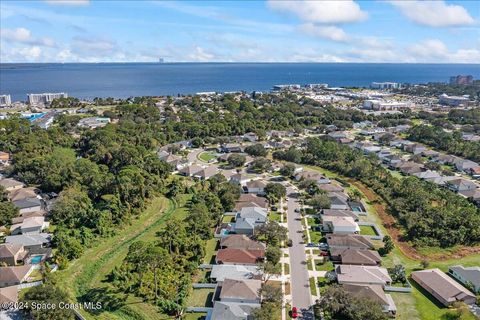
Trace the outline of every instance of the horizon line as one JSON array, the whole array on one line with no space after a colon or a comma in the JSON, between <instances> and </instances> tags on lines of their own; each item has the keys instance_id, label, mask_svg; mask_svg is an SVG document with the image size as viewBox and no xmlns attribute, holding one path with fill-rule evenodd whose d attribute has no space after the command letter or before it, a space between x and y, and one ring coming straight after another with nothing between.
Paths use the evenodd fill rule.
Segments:
<instances>
[{"instance_id":1,"label":"horizon line","mask_svg":"<svg viewBox=\"0 0 480 320\"><path fill-rule=\"evenodd\" d=\"M280 61L276 62L266 61L239 61L235 62L229 61L168 61L164 62L148 61L101 61L97 62L0 62L0 65L17 64L130 64L141 63L156 64L160 65L165 64L434 64L445 65L449 64L480 65L480 63L466 62L330 62L308 61Z\"/></svg>"}]
</instances>

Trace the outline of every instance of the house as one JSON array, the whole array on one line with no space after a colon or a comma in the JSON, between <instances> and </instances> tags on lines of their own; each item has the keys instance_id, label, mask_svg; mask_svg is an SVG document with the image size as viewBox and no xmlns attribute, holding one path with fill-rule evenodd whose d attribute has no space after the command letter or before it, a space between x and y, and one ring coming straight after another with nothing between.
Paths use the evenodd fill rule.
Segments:
<instances>
[{"instance_id":1,"label":"house","mask_svg":"<svg viewBox=\"0 0 480 320\"><path fill-rule=\"evenodd\" d=\"M243 135L243 139L246 140L251 141L249 142L254 142L258 140L258 135L252 132L248 132Z\"/></svg>"},{"instance_id":2,"label":"house","mask_svg":"<svg viewBox=\"0 0 480 320\"><path fill-rule=\"evenodd\" d=\"M41 211L43 206L43 205L40 199L36 198L26 198L28 199L23 199L15 201L12 201L13 205L19 209L19 213L22 214L30 212Z\"/></svg>"},{"instance_id":3,"label":"house","mask_svg":"<svg viewBox=\"0 0 480 320\"><path fill-rule=\"evenodd\" d=\"M208 180L211 177L218 173L218 169L214 166L210 166L208 167L203 169L193 174L193 177L204 180Z\"/></svg>"},{"instance_id":4,"label":"house","mask_svg":"<svg viewBox=\"0 0 480 320\"><path fill-rule=\"evenodd\" d=\"M252 181L248 181L245 188L247 192L247 193L254 194L263 195L265 194L265 190L264 190L267 184L265 181L261 180L254 180Z\"/></svg>"},{"instance_id":5,"label":"house","mask_svg":"<svg viewBox=\"0 0 480 320\"><path fill-rule=\"evenodd\" d=\"M379 285L383 287L391 284L392 280L388 273L387 269L382 267L374 266L367 266L347 265L343 264L337 266L335 270L337 275L337 279L339 284L346 284L369 285Z\"/></svg>"},{"instance_id":6,"label":"house","mask_svg":"<svg viewBox=\"0 0 480 320\"><path fill-rule=\"evenodd\" d=\"M254 235L255 233L255 229L260 225L264 223L256 223L255 219L249 218L237 218L233 226L233 230L232 231L238 234L250 235Z\"/></svg>"},{"instance_id":7,"label":"house","mask_svg":"<svg viewBox=\"0 0 480 320\"><path fill-rule=\"evenodd\" d=\"M463 196L470 200L479 206L480 206L480 188L479 188L472 190L462 191L458 192L458 194Z\"/></svg>"},{"instance_id":8,"label":"house","mask_svg":"<svg viewBox=\"0 0 480 320\"><path fill-rule=\"evenodd\" d=\"M458 159L454 164L457 170L460 171L468 173L470 170L470 169L474 168L479 167L479 164L470 160L460 159Z\"/></svg>"},{"instance_id":9,"label":"house","mask_svg":"<svg viewBox=\"0 0 480 320\"><path fill-rule=\"evenodd\" d=\"M421 152L421 155L426 157L430 159L432 159L438 157L439 153L439 152L433 150L427 149L425 151Z\"/></svg>"},{"instance_id":10,"label":"house","mask_svg":"<svg viewBox=\"0 0 480 320\"><path fill-rule=\"evenodd\" d=\"M241 194L239 199L237 200L237 204L240 203L244 202L248 202L256 204L259 207L264 208L268 208L268 200L267 202L266 198L257 196L252 194Z\"/></svg>"},{"instance_id":11,"label":"house","mask_svg":"<svg viewBox=\"0 0 480 320\"><path fill-rule=\"evenodd\" d=\"M420 164L413 162L410 161L406 162L398 168L400 172L406 175L412 175L416 173L422 172L424 167L422 164Z\"/></svg>"},{"instance_id":12,"label":"house","mask_svg":"<svg viewBox=\"0 0 480 320\"><path fill-rule=\"evenodd\" d=\"M236 173L230 177L230 181L236 183L243 185L248 181L251 179L245 174L240 173Z\"/></svg>"},{"instance_id":13,"label":"house","mask_svg":"<svg viewBox=\"0 0 480 320\"><path fill-rule=\"evenodd\" d=\"M361 231L358 225L352 217L336 216L322 216L322 221L323 231L327 232L331 232L335 234L353 234L355 233L357 234Z\"/></svg>"},{"instance_id":14,"label":"house","mask_svg":"<svg viewBox=\"0 0 480 320\"><path fill-rule=\"evenodd\" d=\"M45 217L46 213L46 211L42 210L41 211L27 212L19 216L14 218L11 220L12 224L19 224L23 223L24 220L33 217Z\"/></svg>"},{"instance_id":15,"label":"house","mask_svg":"<svg viewBox=\"0 0 480 320\"><path fill-rule=\"evenodd\" d=\"M342 285L342 289L349 293L352 297L365 298L378 302L382 307L383 311L393 316L396 314L396 306L391 295L385 293L381 285L365 285L347 284Z\"/></svg>"},{"instance_id":16,"label":"house","mask_svg":"<svg viewBox=\"0 0 480 320\"><path fill-rule=\"evenodd\" d=\"M252 219L257 223L265 223L267 220L267 210L263 208L257 207L244 207L237 213L236 218L248 218Z\"/></svg>"},{"instance_id":17,"label":"house","mask_svg":"<svg viewBox=\"0 0 480 320\"><path fill-rule=\"evenodd\" d=\"M328 197L330 200L330 209L335 210L349 210L348 200L348 196L343 196L343 194L339 193L330 193L329 192Z\"/></svg>"},{"instance_id":18,"label":"house","mask_svg":"<svg viewBox=\"0 0 480 320\"><path fill-rule=\"evenodd\" d=\"M233 234L235 235L230 235L221 239L220 244L220 248L234 248L238 249L257 250L265 250L266 246L264 243L253 240L245 235Z\"/></svg>"},{"instance_id":19,"label":"house","mask_svg":"<svg viewBox=\"0 0 480 320\"><path fill-rule=\"evenodd\" d=\"M236 303L217 301L214 305L210 318L207 319L212 320L250 320L252 319L250 315L255 308L260 308L260 304L256 304Z\"/></svg>"},{"instance_id":20,"label":"house","mask_svg":"<svg viewBox=\"0 0 480 320\"><path fill-rule=\"evenodd\" d=\"M350 249L365 250L369 250L374 249L374 245L370 240L363 236L354 234L343 234L345 235L337 234L326 234L326 240L330 250L339 249Z\"/></svg>"},{"instance_id":21,"label":"house","mask_svg":"<svg viewBox=\"0 0 480 320\"><path fill-rule=\"evenodd\" d=\"M27 252L22 244L15 244L7 243L5 244L1 244L0 247L0 263L5 263L9 266L14 266L18 264L18 263L22 263L28 254L28 250Z\"/></svg>"},{"instance_id":22,"label":"house","mask_svg":"<svg viewBox=\"0 0 480 320\"><path fill-rule=\"evenodd\" d=\"M263 261L265 257L265 250L253 250L241 249L228 248L224 249L219 249L215 258L216 264L244 265L255 265L259 262Z\"/></svg>"},{"instance_id":23,"label":"house","mask_svg":"<svg viewBox=\"0 0 480 320\"><path fill-rule=\"evenodd\" d=\"M260 303L261 300L260 293L262 282L261 280L251 279L233 279L225 278L222 283L218 283L216 291L220 292L218 296L219 300L223 302L244 303Z\"/></svg>"},{"instance_id":24,"label":"house","mask_svg":"<svg viewBox=\"0 0 480 320\"><path fill-rule=\"evenodd\" d=\"M468 288L468 285L472 287L475 293L480 293L480 266L472 267L464 267L460 265L450 267L448 273L458 281Z\"/></svg>"},{"instance_id":25,"label":"house","mask_svg":"<svg viewBox=\"0 0 480 320\"><path fill-rule=\"evenodd\" d=\"M426 151L426 147L415 143L411 143L413 144L408 144L404 145L404 150L407 152L415 154L413 155L420 154L425 151Z\"/></svg>"},{"instance_id":26,"label":"house","mask_svg":"<svg viewBox=\"0 0 480 320\"><path fill-rule=\"evenodd\" d=\"M473 178L480 179L480 166L476 167L470 169L470 173L469 173Z\"/></svg>"},{"instance_id":27,"label":"house","mask_svg":"<svg viewBox=\"0 0 480 320\"><path fill-rule=\"evenodd\" d=\"M322 212L322 216L327 217L335 216L338 217L351 217L354 221L358 221L359 219L358 215L356 212L349 210L337 210L327 209L323 209Z\"/></svg>"},{"instance_id":28,"label":"house","mask_svg":"<svg viewBox=\"0 0 480 320\"><path fill-rule=\"evenodd\" d=\"M428 170L426 171L419 172L412 174L422 180L434 179L442 176L436 171Z\"/></svg>"},{"instance_id":29,"label":"house","mask_svg":"<svg viewBox=\"0 0 480 320\"><path fill-rule=\"evenodd\" d=\"M11 286L0 288L0 304L8 305L11 303L17 303L18 301L18 288L15 284L14 286ZM1 317L2 313L0 310L0 315ZM10 318L5 318L8 319Z\"/></svg>"},{"instance_id":30,"label":"house","mask_svg":"<svg viewBox=\"0 0 480 320\"><path fill-rule=\"evenodd\" d=\"M187 166L179 170L179 174L186 176L193 176L199 172L203 170L203 168L195 164L191 164L193 165Z\"/></svg>"},{"instance_id":31,"label":"house","mask_svg":"<svg viewBox=\"0 0 480 320\"><path fill-rule=\"evenodd\" d=\"M7 236L5 239L5 243L16 244L22 244L26 250L45 248L50 242L51 238L50 234L44 233L39 234L33 234L19 235Z\"/></svg>"},{"instance_id":32,"label":"house","mask_svg":"<svg viewBox=\"0 0 480 320\"><path fill-rule=\"evenodd\" d=\"M0 162L3 163L7 163L10 159L10 154L7 152L0 151Z\"/></svg>"},{"instance_id":33,"label":"house","mask_svg":"<svg viewBox=\"0 0 480 320\"><path fill-rule=\"evenodd\" d=\"M443 154L439 154L438 156L433 158L432 161L435 162L442 164L451 165L449 164L454 164L459 158L455 156L451 155Z\"/></svg>"},{"instance_id":34,"label":"house","mask_svg":"<svg viewBox=\"0 0 480 320\"><path fill-rule=\"evenodd\" d=\"M420 286L432 295L446 307L457 301L461 301L467 304L474 304L476 301L476 296L450 277L448 276L440 270L436 268L437 269L430 269L412 272L411 275L412 279L416 281Z\"/></svg>"},{"instance_id":35,"label":"house","mask_svg":"<svg viewBox=\"0 0 480 320\"><path fill-rule=\"evenodd\" d=\"M336 183L330 183L328 184L322 184L318 185L318 188L326 192L343 192L344 190L344 188Z\"/></svg>"},{"instance_id":36,"label":"house","mask_svg":"<svg viewBox=\"0 0 480 320\"><path fill-rule=\"evenodd\" d=\"M461 178L457 178L457 179L447 181L445 184L446 187L455 192L466 191L474 190L478 188L476 184L469 180Z\"/></svg>"},{"instance_id":37,"label":"house","mask_svg":"<svg viewBox=\"0 0 480 320\"><path fill-rule=\"evenodd\" d=\"M27 199L32 198L38 198L38 194L40 191L39 189L31 187L24 187L26 188L22 188L11 191L8 194L8 199L11 201L15 201Z\"/></svg>"},{"instance_id":38,"label":"house","mask_svg":"<svg viewBox=\"0 0 480 320\"><path fill-rule=\"evenodd\" d=\"M93 129L105 126L111 122L111 119L107 117L90 117L86 118L80 119L77 125L78 127L83 128Z\"/></svg>"},{"instance_id":39,"label":"house","mask_svg":"<svg viewBox=\"0 0 480 320\"><path fill-rule=\"evenodd\" d=\"M319 184L326 184L330 183L330 179L327 178L321 174L317 172L311 171L303 171L296 174L295 175L295 179L296 181L305 180L310 180L314 181Z\"/></svg>"},{"instance_id":40,"label":"house","mask_svg":"<svg viewBox=\"0 0 480 320\"><path fill-rule=\"evenodd\" d=\"M218 151L224 153L239 153L243 151L241 146L239 144L235 144L230 143L226 144L221 145Z\"/></svg>"},{"instance_id":41,"label":"house","mask_svg":"<svg viewBox=\"0 0 480 320\"><path fill-rule=\"evenodd\" d=\"M381 264L381 258L379 254L376 250L368 250L346 249L335 249L330 251L331 260L342 264L353 265L359 265L376 266Z\"/></svg>"},{"instance_id":42,"label":"house","mask_svg":"<svg viewBox=\"0 0 480 320\"><path fill-rule=\"evenodd\" d=\"M440 186L445 186L448 181L455 180L459 178L456 176L441 176L437 178L431 178L425 179L425 180Z\"/></svg>"},{"instance_id":43,"label":"house","mask_svg":"<svg viewBox=\"0 0 480 320\"><path fill-rule=\"evenodd\" d=\"M328 136L335 140L338 140L348 138L348 136L346 132L342 131L333 131L335 132L330 132L329 131Z\"/></svg>"},{"instance_id":44,"label":"house","mask_svg":"<svg viewBox=\"0 0 480 320\"><path fill-rule=\"evenodd\" d=\"M247 279L261 279L261 272L257 266L237 265L230 265L223 264L219 265L213 265L211 271L210 275L210 279L214 282L218 283L223 281L227 278L232 279L236 279L240 280Z\"/></svg>"},{"instance_id":45,"label":"house","mask_svg":"<svg viewBox=\"0 0 480 320\"><path fill-rule=\"evenodd\" d=\"M23 188L25 185L21 182L14 179L9 178L5 178L0 180L0 186L4 187L4 189L8 192Z\"/></svg>"},{"instance_id":46,"label":"house","mask_svg":"<svg viewBox=\"0 0 480 320\"><path fill-rule=\"evenodd\" d=\"M12 286L17 285L26 281L28 277L34 269L32 265L25 265L21 266L0 267L0 288Z\"/></svg>"},{"instance_id":47,"label":"house","mask_svg":"<svg viewBox=\"0 0 480 320\"><path fill-rule=\"evenodd\" d=\"M49 222L46 222L44 217L42 216L38 216L40 217L32 217L24 219L21 223L14 225L12 225L10 229L12 235L25 234L38 234L49 227Z\"/></svg>"}]
</instances>

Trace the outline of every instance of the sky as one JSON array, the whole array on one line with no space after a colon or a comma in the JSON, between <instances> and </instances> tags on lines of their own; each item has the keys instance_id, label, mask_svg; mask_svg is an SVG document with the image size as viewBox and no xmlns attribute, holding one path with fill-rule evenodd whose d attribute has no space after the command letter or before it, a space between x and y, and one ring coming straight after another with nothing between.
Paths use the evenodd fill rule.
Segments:
<instances>
[{"instance_id":1,"label":"sky","mask_svg":"<svg viewBox=\"0 0 480 320\"><path fill-rule=\"evenodd\" d=\"M385 1L381 0L361 1L346 0L340 1L169 1L46 0L27 1L1 0L0 5L0 62L155 62L162 58L167 62L389 62L426 63L480 63L480 1Z\"/></svg>"}]
</instances>

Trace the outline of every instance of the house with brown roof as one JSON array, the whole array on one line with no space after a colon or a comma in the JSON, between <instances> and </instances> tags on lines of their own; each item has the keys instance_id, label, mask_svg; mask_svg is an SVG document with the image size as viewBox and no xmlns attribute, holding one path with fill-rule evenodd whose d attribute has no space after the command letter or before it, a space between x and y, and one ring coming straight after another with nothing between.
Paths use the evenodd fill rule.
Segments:
<instances>
[{"instance_id":1,"label":"house with brown roof","mask_svg":"<svg viewBox=\"0 0 480 320\"><path fill-rule=\"evenodd\" d=\"M436 269L430 269L412 272L411 275L412 279L416 281L421 287L431 294L445 306L447 307L457 301L461 301L467 304L474 304L476 301L476 296L453 279L444 273L440 269L434 268Z\"/></svg>"},{"instance_id":2,"label":"house with brown roof","mask_svg":"<svg viewBox=\"0 0 480 320\"><path fill-rule=\"evenodd\" d=\"M344 188L336 183L331 183L327 184L322 184L318 185L318 188L326 192L344 192Z\"/></svg>"},{"instance_id":3,"label":"house with brown roof","mask_svg":"<svg viewBox=\"0 0 480 320\"><path fill-rule=\"evenodd\" d=\"M265 190L264 190L267 185L267 184L265 181L261 180L254 180L246 182L246 187L243 189L245 189L247 193L260 195L264 195L265 194Z\"/></svg>"},{"instance_id":4,"label":"house with brown roof","mask_svg":"<svg viewBox=\"0 0 480 320\"><path fill-rule=\"evenodd\" d=\"M368 266L346 265L342 264L337 266L335 270L337 276L337 280L339 284L346 284L369 285L379 285L383 287L391 284L392 280L388 273L387 269L382 267L374 266Z\"/></svg>"},{"instance_id":5,"label":"house with brown roof","mask_svg":"<svg viewBox=\"0 0 480 320\"><path fill-rule=\"evenodd\" d=\"M15 284L15 286L11 286L2 288L0 288L0 304L4 303L2 304L14 303L18 302L18 288ZM0 314L1 316L1 311Z\"/></svg>"},{"instance_id":6,"label":"house with brown roof","mask_svg":"<svg viewBox=\"0 0 480 320\"><path fill-rule=\"evenodd\" d=\"M10 229L11 231L11 235L26 234L38 234L49 227L49 222L46 222L44 216L36 216L32 217L26 218L19 224L12 225Z\"/></svg>"},{"instance_id":7,"label":"house with brown roof","mask_svg":"<svg viewBox=\"0 0 480 320\"><path fill-rule=\"evenodd\" d=\"M375 266L381 264L381 258L379 254L376 250L367 250L345 249L335 249L330 251L331 259L334 263L337 262L342 264L355 265L366 265Z\"/></svg>"},{"instance_id":8,"label":"house with brown roof","mask_svg":"<svg viewBox=\"0 0 480 320\"><path fill-rule=\"evenodd\" d=\"M0 186L3 186L6 191L8 192L20 189L24 187L25 185L21 182L14 179L9 178L5 178L0 180Z\"/></svg>"},{"instance_id":9,"label":"house with brown roof","mask_svg":"<svg viewBox=\"0 0 480 320\"><path fill-rule=\"evenodd\" d=\"M328 184L331 182L328 178L317 172L313 171L304 171L300 172L295 175L295 179L296 181L305 180L310 180L314 181L319 184Z\"/></svg>"},{"instance_id":10,"label":"house with brown roof","mask_svg":"<svg viewBox=\"0 0 480 320\"><path fill-rule=\"evenodd\" d=\"M187 166L179 170L179 174L186 176L192 176L204 169L203 168L195 164L191 164L193 165Z\"/></svg>"},{"instance_id":11,"label":"house with brown roof","mask_svg":"<svg viewBox=\"0 0 480 320\"><path fill-rule=\"evenodd\" d=\"M193 177L204 180L208 180L211 177L218 173L218 169L214 166L210 166L205 168L193 174Z\"/></svg>"},{"instance_id":12,"label":"house with brown roof","mask_svg":"<svg viewBox=\"0 0 480 320\"><path fill-rule=\"evenodd\" d=\"M22 263L28 254L28 252L24 247L22 244L15 244L7 243L5 244L1 244L0 247L0 263L5 263L9 266L14 266L18 264L18 263Z\"/></svg>"},{"instance_id":13,"label":"house with brown roof","mask_svg":"<svg viewBox=\"0 0 480 320\"><path fill-rule=\"evenodd\" d=\"M372 242L364 236L355 234L326 234L326 240L330 250L337 249L349 249L366 250L370 250L375 248Z\"/></svg>"},{"instance_id":14,"label":"house with brown roof","mask_svg":"<svg viewBox=\"0 0 480 320\"><path fill-rule=\"evenodd\" d=\"M33 265L24 265L22 266L18 266L0 267L0 288L12 286L17 285L26 281L28 277L33 270Z\"/></svg>"},{"instance_id":15,"label":"house with brown roof","mask_svg":"<svg viewBox=\"0 0 480 320\"><path fill-rule=\"evenodd\" d=\"M217 264L230 264L234 265L238 264L251 265L255 265L259 262L263 261L265 257L265 250L252 250L244 249L228 248L218 250L215 260Z\"/></svg>"},{"instance_id":16,"label":"house with brown roof","mask_svg":"<svg viewBox=\"0 0 480 320\"><path fill-rule=\"evenodd\" d=\"M268 208L268 202L266 198L257 196L252 194L241 194L239 199L237 200L237 204L239 203L246 202L255 203L257 207L258 206L264 208Z\"/></svg>"},{"instance_id":17,"label":"house with brown roof","mask_svg":"<svg viewBox=\"0 0 480 320\"><path fill-rule=\"evenodd\" d=\"M10 159L10 154L6 152L0 151L0 162L7 163Z\"/></svg>"},{"instance_id":18,"label":"house with brown roof","mask_svg":"<svg viewBox=\"0 0 480 320\"><path fill-rule=\"evenodd\" d=\"M10 201L15 201L27 199L32 198L37 198L38 194L41 191L37 188L31 187L28 187L24 188L16 189L14 190L9 192L8 197Z\"/></svg>"},{"instance_id":19,"label":"house with brown roof","mask_svg":"<svg viewBox=\"0 0 480 320\"><path fill-rule=\"evenodd\" d=\"M366 298L378 302L382 307L383 311L393 316L396 314L396 306L391 295L385 293L381 285L363 285L345 284L341 287L353 297Z\"/></svg>"},{"instance_id":20,"label":"house with brown roof","mask_svg":"<svg viewBox=\"0 0 480 320\"><path fill-rule=\"evenodd\" d=\"M223 282L218 284L217 287L216 292L219 292L218 297L219 301L225 302L242 303L260 303L261 299L260 294L261 283L262 284L261 280L251 279L231 279L227 278L223 280Z\"/></svg>"},{"instance_id":21,"label":"house with brown roof","mask_svg":"<svg viewBox=\"0 0 480 320\"><path fill-rule=\"evenodd\" d=\"M236 234L230 235L225 237L221 239L220 244L220 248L224 249L225 248L245 249L250 250L265 250L266 246L264 243L253 240L247 236L242 234Z\"/></svg>"}]
</instances>

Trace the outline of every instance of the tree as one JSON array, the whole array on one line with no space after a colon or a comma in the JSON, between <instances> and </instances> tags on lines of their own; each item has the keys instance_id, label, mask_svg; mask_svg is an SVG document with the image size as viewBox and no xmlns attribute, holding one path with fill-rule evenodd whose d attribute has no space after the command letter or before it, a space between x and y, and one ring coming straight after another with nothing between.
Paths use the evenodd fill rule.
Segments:
<instances>
[{"instance_id":1,"label":"tree","mask_svg":"<svg viewBox=\"0 0 480 320\"><path fill-rule=\"evenodd\" d=\"M362 193L357 189L353 189L352 191L348 193L350 199L354 201L360 201L362 198Z\"/></svg>"},{"instance_id":2,"label":"tree","mask_svg":"<svg viewBox=\"0 0 480 320\"><path fill-rule=\"evenodd\" d=\"M392 239L389 235L385 235L383 238L384 247L379 248L378 252L383 256L391 252L394 248L394 243Z\"/></svg>"},{"instance_id":3,"label":"tree","mask_svg":"<svg viewBox=\"0 0 480 320\"><path fill-rule=\"evenodd\" d=\"M278 313L278 308L277 304L265 302L267 303L262 303L261 307L252 310L251 315L252 316L254 320L271 320L273 315L277 313Z\"/></svg>"},{"instance_id":4,"label":"tree","mask_svg":"<svg viewBox=\"0 0 480 320\"><path fill-rule=\"evenodd\" d=\"M229 156L227 160L228 164L233 167L240 167L244 165L246 161L246 157L243 155L234 153Z\"/></svg>"},{"instance_id":5,"label":"tree","mask_svg":"<svg viewBox=\"0 0 480 320\"><path fill-rule=\"evenodd\" d=\"M196 137L191 140L192 147L197 148L202 147L204 145L204 141L203 139L199 137Z\"/></svg>"},{"instance_id":6,"label":"tree","mask_svg":"<svg viewBox=\"0 0 480 320\"><path fill-rule=\"evenodd\" d=\"M405 269L403 265L396 265L392 268L387 268L388 272L394 283L404 283L407 281L406 278L406 273Z\"/></svg>"},{"instance_id":7,"label":"tree","mask_svg":"<svg viewBox=\"0 0 480 320\"><path fill-rule=\"evenodd\" d=\"M280 170L281 175L282 175L286 177L292 177L295 172L295 165L291 164L285 164Z\"/></svg>"},{"instance_id":8,"label":"tree","mask_svg":"<svg viewBox=\"0 0 480 320\"><path fill-rule=\"evenodd\" d=\"M50 282L46 282L45 284L33 287L28 290L21 301L27 305L32 306L34 303L38 305L45 304L50 304L55 305L55 308L30 308L25 311L34 319L43 320L59 320L76 319L73 310L66 308L59 308L60 302L65 302L69 301L68 295L56 285Z\"/></svg>"},{"instance_id":9,"label":"tree","mask_svg":"<svg viewBox=\"0 0 480 320\"><path fill-rule=\"evenodd\" d=\"M277 265L280 261L281 256L282 258L282 252L280 248L275 246L269 246L266 250L265 255L266 259L274 265Z\"/></svg>"},{"instance_id":10,"label":"tree","mask_svg":"<svg viewBox=\"0 0 480 320\"><path fill-rule=\"evenodd\" d=\"M83 225L94 227L93 210L93 205L87 193L78 186L73 186L66 189L61 192L51 211L52 219L57 223L62 224L70 228L74 228Z\"/></svg>"},{"instance_id":11,"label":"tree","mask_svg":"<svg viewBox=\"0 0 480 320\"><path fill-rule=\"evenodd\" d=\"M256 159L250 164L250 169L255 172L258 173L262 173L271 170L272 167L271 162L271 161L265 158L261 157L260 157Z\"/></svg>"},{"instance_id":12,"label":"tree","mask_svg":"<svg viewBox=\"0 0 480 320\"><path fill-rule=\"evenodd\" d=\"M329 209L331 205L331 201L329 197L325 194L318 194L314 196L307 202L316 210L327 209Z\"/></svg>"},{"instance_id":13,"label":"tree","mask_svg":"<svg viewBox=\"0 0 480 320\"><path fill-rule=\"evenodd\" d=\"M12 204L12 203L7 201L3 201L1 202L0 203L0 225L7 225L11 224L11 220L19 215L19 209Z\"/></svg>"},{"instance_id":14,"label":"tree","mask_svg":"<svg viewBox=\"0 0 480 320\"><path fill-rule=\"evenodd\" d=\"M425 259L424 258L421 262L421 267L424 269L428 268L430 264L429 260Z\"/></svg>"},{"instance_id":15,"label":"tree","mask_svg":"<svg viewBox=\"0 0 480 320\"><path fill-rule=\"evenodd\" d=\"M264 239L267 245L278 246L281 241L285 241L287 238L287 234L288 230L284 227L279 225L276 221L269 221L264 224L259 226L255 231L255 237L258 239Z\"/></svg>"},{"instance_id":16,"label":"tree","mask_svg":"<svg viewBox=\"0 0 480 320\"><path fill-rule=\"evenodd\" d=\"M256 144L248 146L247 146L244 151L248 154L252 156L259 156L264 157L267 155L267 151L262 144Z\"/></svg>"},{"instance_id":17,"label":"tree","mask_svg":"<svg viewBox=\"0 0 480 320\"><path fill-rule=\"evenodd\" d=\"M277 305L281 307L283 299L283 295L281 287L270 285L267 283L263 283L260 290L260 295L262 299L262 302L272 303Z\"/></svg>"},{"instance_id":18,"label":"tree","mask_svg":"<svg viewBox=\"0 0 480 320\"><path fill-rule=\"evenodd\" d=\"M308 194L313 196L314 195L319 194L323 194L324 192L325 191L321 190L316 182L316 181L308 179L301 179L301 181L299 183L299 188L304 189L305 189Z\"/></svg>"},{"instance_id":19,"label":"tree","mask_svg":"<svg viewBox=\"0 0 480 320\"><path fill-rule=\"evenodd\" d=\"M279 183L269 183L265 186L264 190L267 198L271 204L278 202L278 201L286 196L286 187L283 185Z\"/></svg>"}]
</instances>

